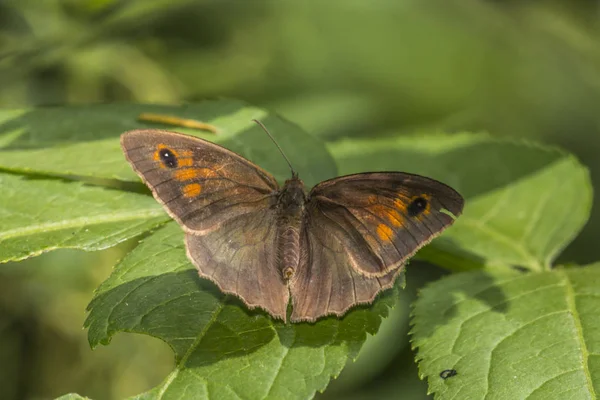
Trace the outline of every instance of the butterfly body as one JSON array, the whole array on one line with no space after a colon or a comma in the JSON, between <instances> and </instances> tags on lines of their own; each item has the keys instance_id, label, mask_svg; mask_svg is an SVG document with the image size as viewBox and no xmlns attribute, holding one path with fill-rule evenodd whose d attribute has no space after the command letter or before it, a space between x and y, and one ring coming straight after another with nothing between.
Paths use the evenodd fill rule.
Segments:
<instances>
[{"instance_id":1,"label":"butterfly body","mask_svg":"<svg viewBox=\"0 0 600 400\"><path fill-rule=\"evenodd\" d=\"M212 281L224 292L236 295L250 308L262 308L275 318L288 320L287 305L292 302L291 322L312 321L327 315L341 316L356 304L370 304L381 291L391 287L409 257L449 226L462 211L464 199L448 186L429 178L400 172L375 172L350 175L321 182L307 193L302 182L295 173L281 188L269 173L229 150L195 137L162 130L136 130L123 133L121 142L126 158L165 209L184 228L187 254L201 276Z\"/></svg>"},{"instance_id":2,"label":"butterfly body","mask_svg":"<svg viewBox=\"0 0 600 400\"><path fill-rule=\"evenodd\" d=\"M306 194L303 182L295 176L286 182L279 196L278 206L279 222L278 227L279 231L277 248L279 253L277 258L282 277L286 282L292 277L298 267L300 260L300 234L304 218L304 214L306 199Z\"/></svg>"}]
</instances>

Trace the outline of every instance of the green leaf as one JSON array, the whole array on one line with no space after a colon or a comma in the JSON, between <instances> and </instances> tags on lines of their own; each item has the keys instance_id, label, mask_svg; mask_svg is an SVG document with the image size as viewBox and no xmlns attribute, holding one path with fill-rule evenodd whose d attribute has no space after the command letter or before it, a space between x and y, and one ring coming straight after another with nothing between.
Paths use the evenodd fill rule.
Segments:
<instances>
[{"instance_id":1,"label":"green leaf","mask_svg":"<svg viewBox=\"0 0 600 400\"><path fill-rule=\"evenodd\" d=\"M494 272L480 271L455 275L436 282L423 290L414 307L413 330L413 346L418 349L419 366L422 377L427 377L430 391L435 394L436 399L475 399L486 398L509 399L594 399L600 391L600 328L596 312L600 307L600 263L581 268L559 269L548 272L524 274L512 271ZM456 375L445 380L440 377L441 371L455 369Z\"/></svg>"},{"instance_id":2,"label":"green leaf","mask_svg":"<svg viewBox=\"0 0 600 400\"><path fill-rule=\"evenodd\" d=\"M180 398L193 394L194 398L297 399L310 398L318 390L323 390L332 376L337 376L349 358L355 357L366 337L366 332L374 335L394 298L394 290L386 292L371 308L364 307L354 310L341 319L328 318L313 324L286 324L275 322L261 311L248 311L235 297L223 295L210 281L199 279L195 269L186 258L181 229L174 223L169 223L155 232L124 258L107 281L103 283L89 307L90 313L86 323L89 328L89 339L92 346L108 343L117 331L137 332L159 337L171 346L176 356L176 368L161 385L143 395L143 399L158 398Z\"/></svg>"},{"instance_id":3,"label":"green leaf","mask_svg":"<svg viewBox=\"0 0 600 400\"><path fill-rule=\"evenodd\" d=\"M50 250L58 248L78 248L86 250L100 250L114 245L153 228L169 219L160 206L150 197L146 195L111 189L86 185L80 182L72 182L55 179L45 179L0 173L0 185L2 192L0 199L0 262L18 260Z\"/></svg>"},{"instance_id":4,"label":"green leaf","mask_svg":"<svg viewBox=\"0 0 600 400\"><path fill-rule=\"evenodd\" d=\"M488 135L459 134L450 136L441 134L418 137L401 136L383 140L347 140L331 144L329 148L337 161L341 174L372 170L396 170L416 173L437 179L452 186L465 197L465 212L449 230L420 252L419 256L449 268L460 269L479 268L483 265L517 265L533 270L548 269L557 255L577 234L588 219L591 207L592 190L588 172L573 156L557 150L520 141L491 139Z\"/></svg>"},{"instance_id":5,"label":"green leaf","mask_svg":"<svg viewBox=\"0 0 600 400\"><path fill-rule=\"evenodd\" d=\"M63 176L73 175L100 178L115 178L128 181L139 181L125 160L117 137L126 130L144 128L168 129L198 136L217 143L259 164L282 182L290 176L290 171L285 161L271 140L252 119L260 119L285 151L302 178L310 186L336 175L335 164L320 140L308 135L297 126L263 110L238 101L220 100L180 106L164 106L145 104L113 104L89 106L37 109L6 114L14 116L0 125L0 140L6 135L15 138L0 153L0 168L21 173L39 173ZM219 130L219 134L212 134L196 130L136 121L140 113L155 113L199 120L215 125ZM17 137L14 132L21 132Z\"/></svg>"}]
</instances>

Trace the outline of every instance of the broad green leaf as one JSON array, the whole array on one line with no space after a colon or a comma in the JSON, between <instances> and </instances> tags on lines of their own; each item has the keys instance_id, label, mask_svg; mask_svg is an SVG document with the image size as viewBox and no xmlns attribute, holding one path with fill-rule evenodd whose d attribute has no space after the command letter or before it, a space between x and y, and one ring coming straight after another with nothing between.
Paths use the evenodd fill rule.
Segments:
<instances>
[{"instance_id":1,"label":"broad green leaf","mask_svg":"<svg viewBox=\"0 0 600 400\"><path fill-rule=\"evenodd\" d=\"M0 185L2 192L0 199L0 262L18 260L50 250L58 248L78 248L86 250L100 250L114 245L151 229L168 220L168 217L154 199L147 195L87 185L80 182L72 182L55 179L44 179L37 177L28 177L0 173Z\"/></svg>"},{"instance_id":2,"label":"broad green leaf","mask_svg":"<svg viewBox=\"0 0 600 400\"><path fill-rule=\"evenodd\" d=\"M427 377L430 391L435 393L435 399L595 399L600 391L600 328L596 312L600 307L600 263L589 266L555 270L541 273L493 272L480 271L455 275L434 283L422 291L414 307L413 330L413 346L418 349L419 366L422 377ZM439 373L450 368L458 372L452 377L443 380Z\"/></svg>"},{"instance_id":3,"label":"broad green leaf","mask_svg":"<svg viewBox=\"0 0 600 400\"><path fill-rule=\"evenodd\" d=\"M186 258L181 229L174 223L169 223L159 229L124 258L107 281L103 283L89 307L90 313L86 323L89 328L90 345L107 344L115 333L121 331L143 333L161 338L173 348L176 358L176 368L161 385L140 397L145 399L195 397L193 398L298 399L310 398L318 390L323 390L331 378L338 375L348 359L355 357L366 337L366 333L374 334L393 299L393 289L387 292L370 308L364 307L354 310L341 319L328 318L313 324L286 324L275 322L261 311L248 311L235 297L223 295L211 282L199 278L195 269Z\"/></svg>"},{"instance_id":4,"label":"broad green leaf","mask_svg":"<svg viewBox=\"0 0 600 400\"><path fill-rule=\"evenodd\" d=\"M424 258L456 269L477 268L483 265L517 265L533 270L547 269L558 254L579 232L589 217L592 193L588 171L573 156L557 150L524 142L492 139L486 135L459 134L453 135L405 136L382 140L347 140L329 145L342 174L372 170L395 170L416 173L437 179L455 188L465 197L465 212L448 231L418 254Z\"/></svg>"},{"instance_id":5,"label":"broad green leaf","mask_svg":"<svg viewBox=\"0 0 600 400\"><path fill-rule=\"evenodd\" d=\"M0 145L4 134L13 139L0 154L0 168L21 173L39 173L64 176L69 175L139 181L125 160L118 141L119 135L127 130L139 128L161 128L196 135L219 144L257 163L281 181L289 178L290 172L286 162L268 136L252 119L259 119L264 123L286 153L303 180L310 186L336 175L335 164L320 140L305 133L299 127L261 109L234 100L219 100L181 106L164 106L140 104L112 104L91 106L38 109L14 113L14 117L0 125ZM196 130L136 121L141 112L169 115L198 120L215 125L220 130L217 135Z\"/></svg>"}]
</instances>

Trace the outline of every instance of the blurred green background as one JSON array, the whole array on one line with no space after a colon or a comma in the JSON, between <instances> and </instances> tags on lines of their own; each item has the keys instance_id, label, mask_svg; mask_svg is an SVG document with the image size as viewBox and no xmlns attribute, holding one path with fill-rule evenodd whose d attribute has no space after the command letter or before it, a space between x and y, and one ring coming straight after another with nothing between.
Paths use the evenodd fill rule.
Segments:
<instances>
[{"instance_id":1,"label":"blurred green background","mask_svg":"<svg viewBox=\"0 0 600 400\"><path fill-rule=\"evenodd\" d=\"M124 101L174 103L222 96L237 98L276 111L328 142L353 135L373 138L402 133L485 131L498 136L522 138L558 145L576 154L590 168L595 186L600 178L600 82L599 2L590 0L535 1L469 0L224 1L158 0L3 0L0 4L0 108ZM93 289L103 280L130 243L99 253L59 251L20 263L3 265L0 271L0 385L3 399L50 398L72 391L98 399L117 399L142 392L159 383L174 366L170 349L158 340L138 335L120 334L109 346L90 351L82 326ZM427 399L425 383L419 381L408 341L408 303L420 285L444 274L438 268L412 264L408 276L408 288L379 335L368 340L356 364L349 366L320 399ZM600 259L597 238L600 233L600 216L597 200L589 224L559 261L585 263Z\"/></svg>"}]
</instances>

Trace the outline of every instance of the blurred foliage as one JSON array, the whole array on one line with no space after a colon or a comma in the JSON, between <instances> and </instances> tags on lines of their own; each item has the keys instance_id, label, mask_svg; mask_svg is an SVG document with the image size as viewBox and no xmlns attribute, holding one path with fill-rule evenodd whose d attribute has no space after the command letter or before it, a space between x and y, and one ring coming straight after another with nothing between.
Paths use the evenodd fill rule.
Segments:
<instances>
[{"instance_id":1,"label":"blurred foliage","mask_svg":"<svg viewBox=\"0 0 600 400\"><path fill-rule=\"evenodd\" d=\"M549 0L534 2L467 0L280 1L102 0L5 0L0 3L0 104L1 108L98 102L141 101L168 104L221 96L239 98L277 111L315 134L331 141L347 136L374 138L415 130L488 131L494 135L532 138L568 148L590 168L595 186L600 185L600 118L597 109L600 93L599 5L591 0ZM155 385L172 367L172 356L164 344L135 335L118 335L110 346L90 351L83 331L84 309L98 283L106 277L122 250L118 248L93 255L64 250L22 263L3 265L0 294L1 380L6 398L46 398L74 391L97 399L130 396ZM424 383L418 381L405 336L408 307L396 309L400 316L387 322L402 340L391 342L388 334L371 338L376 346L388 347L386 352L363 354L359 378L343 379L354 371L349 367L322 398L367 398L403 388L404 398L426 399ZM599 259L600 211L597 197L589 224L559 261L584 264ZM408 283L411 290L438 274L427 267L409 270ZM407 382L398 387L398 378Z\"/></svg>"}]
</instances>

